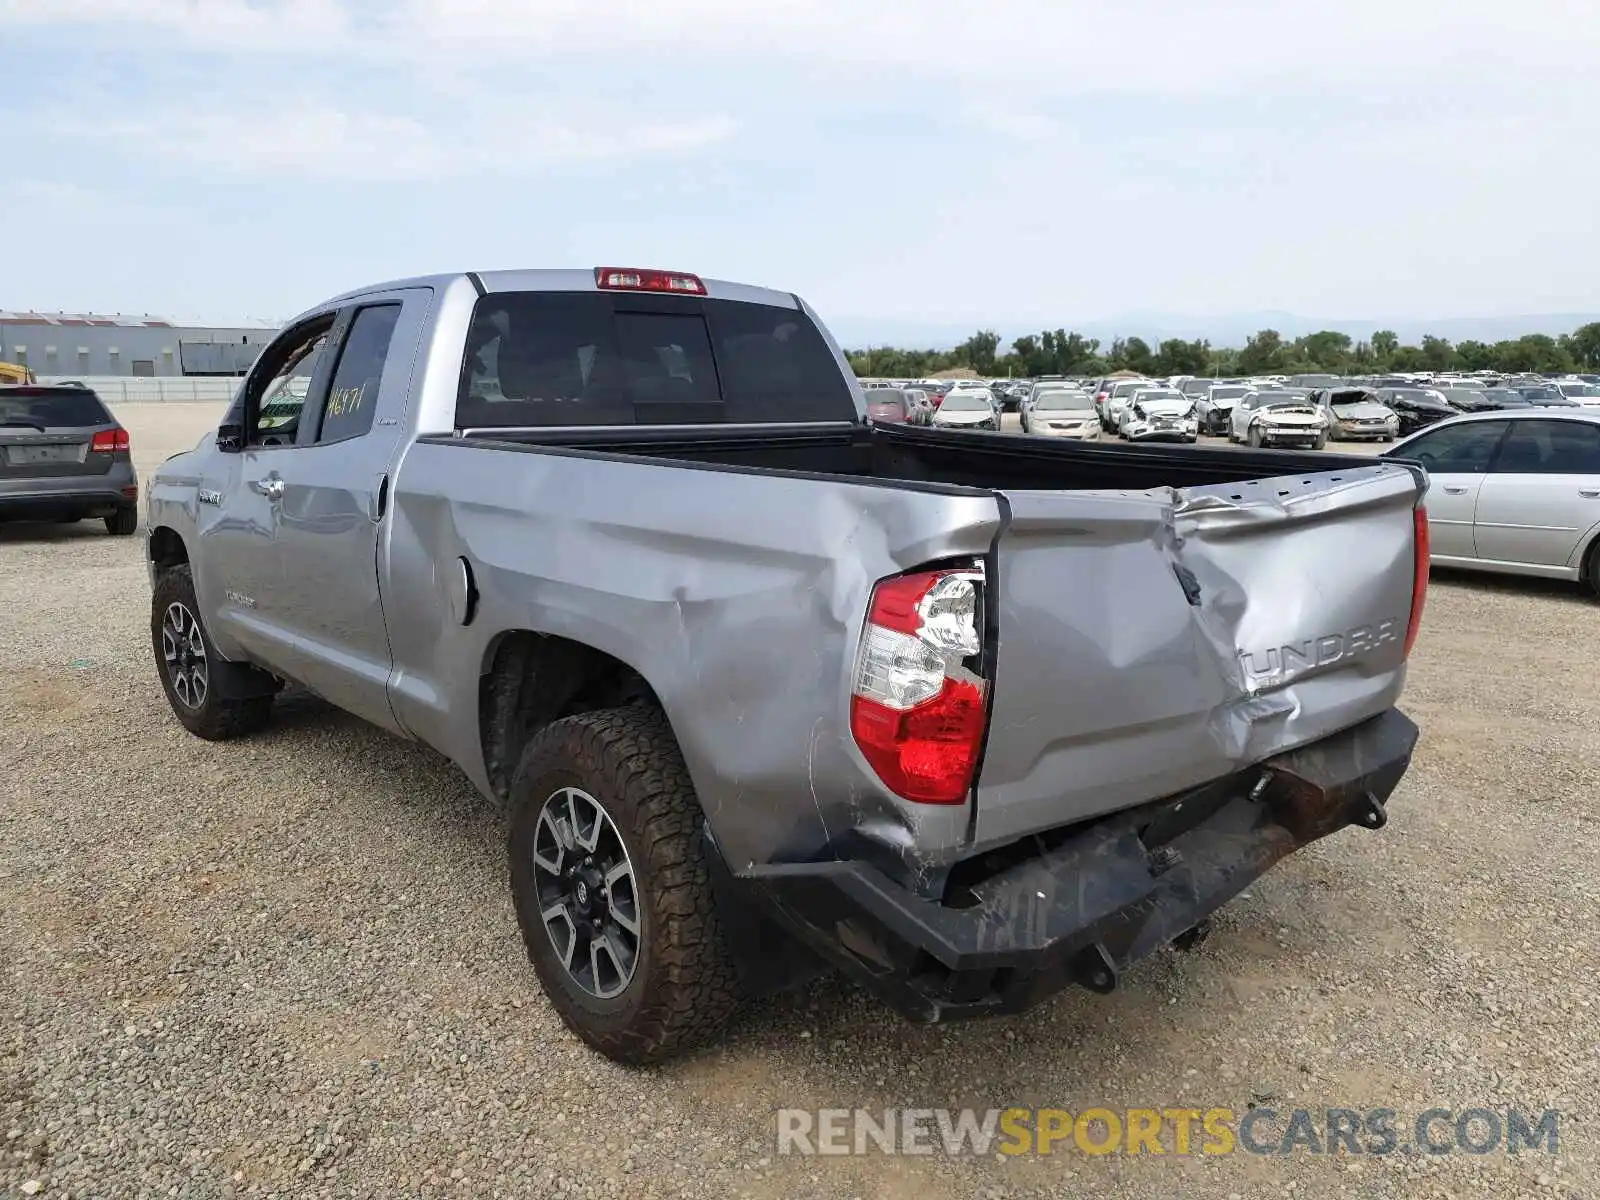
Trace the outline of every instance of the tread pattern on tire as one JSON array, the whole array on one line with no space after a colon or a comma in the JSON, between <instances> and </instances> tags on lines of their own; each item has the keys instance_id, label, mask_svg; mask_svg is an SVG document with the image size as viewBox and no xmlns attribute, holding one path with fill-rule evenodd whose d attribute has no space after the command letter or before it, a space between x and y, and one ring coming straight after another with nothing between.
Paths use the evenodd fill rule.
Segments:
<instances>
[{"instance_id":1,"label":"tread pattern on tire","mask_svg":"<svg viewBox=\"0 0 1600 1200\"><path fill-rule=\"evenodd\" d=\"M225 699L209 687L206 702L197 710L184 709L173 695L160 655L160 626L167 604L181 600L198 618L199 610L189 565L185 563L168 568L158 576L152 598L152 638L157 670L175 716L192 733L208 741L230 740L258 732L269 723L274 699L272 695ZM205 635L208 666L213 686L220 671L232 668L246 671L251 668L226 663L217 656L209 635Z\"/></svg>"},{"instance_id":2,"label":"tread pattern on tire","mask_svg":"<svg viewBox=\"0 0 1600 1200\"><path fill-rule=\"evenodd\" d=\"M634 1018L622 1029L598 1029L562 994L546 989L563 1020L584 1040L614 1060L636 1066L656 1062L711 1039L742 999L737 967L723 940L703 833L704 819L678 745L662 712L640 705L581 714L551 723L529 742L520 761L511 793L518 808L543 804L546 797L529 793L528 788L542 776L561 770L590 780L615 821L628 830L646 917L648 977L635 976L634 985L646 988ZM530 955L549 946L543 926L527 921L518 904Z\"/></svg>"}]
</instances>

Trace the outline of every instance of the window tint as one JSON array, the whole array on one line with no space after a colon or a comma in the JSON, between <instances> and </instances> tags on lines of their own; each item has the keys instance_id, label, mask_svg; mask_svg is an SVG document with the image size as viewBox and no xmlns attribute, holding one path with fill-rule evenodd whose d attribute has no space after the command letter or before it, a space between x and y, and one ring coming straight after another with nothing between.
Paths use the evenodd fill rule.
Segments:
<instances>
[{"instance_id":1,"label":"window tint","mask_svg":"<svg viewBox=\"0 0 1600 1200\"><path fill-rule=\"evenodd\" d=\"M1421 436L1394 456L1419 461L1431 472L1481 473L1486 470L1495 448L1506 428L1507 421L1472 421L1443 427Z\"/></svg>"},{"instance_id":2,"label":"window tint","mask_svg":"<svg viewBox=\"0 0 1600 1200\"><path fill-rule=\"evenodd\" d=\"M1502 448L1494 468L1497 473L1563 474L1583 474L1600 475L1600 426L1581 421L1526 420L1513 423L1511 433Z\"/></svg>"},{"instance_id":3,"label":"window tint","mask_svg":"<svg viewBox=\"0 0 1600 1200\"><path fill-rule=\"evenodd\" d=\"M94 392L80 389L53 391L23 388L0 391L0 425L37 426L42 428L85 427L116 424Z\"/></svg>"},{"instance_id":4,"label":"window tint","mask_svg":"<svg viewBox=\"0 0 1600 1200\"><path fill-rule=\"evenodd\" d=\"M458 428L480 427L852 420L857 415L851 387L815 324L800 310L759 304L660 296L530 292L494 294L479 299L471 326L457 412Z\"/></svg>"},{"instance_id":5,"label":"window tint","mask_svg":"<svg viewBox=\"0 0 1600 1200\"><path fill-rule=\"evenodd\" d=\"M363 435L370 430L387 353L401 309L399 303L366 307L357 312L344 343L325 403L318 442L327 443Z\"/></svg>"},{"instance_id":6,"label":"window tint","mask_svg":"<svg viewBox=\"0 0 1600 1200\"><path fill-rule=\"evenodd\" d=\"M642 424L668 424L722 421L723 407L706 324L702 315L654 312L617 312L615 319L616 342L625 393L636 409L633 419Z\"/></svg>"},{"instance_id":7,"label":"window tint","mask_svg":"<svg viewBox=\"0 0 1600 1200\"><path fill-rule=\"evenodd\" d=\"M249 444L264 447L286 446L294 444L310 387L326 345L330 320L286 345L286 354L281 358L274 354L279 366L267 368L274 372L256 398L254 426L248 439Z\"/></svg>"}]
</instances>

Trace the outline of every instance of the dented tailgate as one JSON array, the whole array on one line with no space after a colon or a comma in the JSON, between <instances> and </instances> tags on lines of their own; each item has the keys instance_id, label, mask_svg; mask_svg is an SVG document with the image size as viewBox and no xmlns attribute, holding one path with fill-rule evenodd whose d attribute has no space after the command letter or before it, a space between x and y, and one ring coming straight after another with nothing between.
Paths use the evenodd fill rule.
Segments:
<instances>
[{"instance_id":1,"label":"dented tailgate","mask_svg":"<svg viewBox=\"0 0 1600 1200\"><path fill-rule=\"evenodd\" d=\"M1228 774L1280 752L1324 737L1392 707L1401 689L1414 574L1413 511L1422 489L1419 477L1402 465L1377 464L1306 475L1147 492L1007 491L1010 519L998 542L998 578L992 584L999 628L992 717L977 793L976 843L987 847L1160 797Z\"/></svg>"}]
</instances>

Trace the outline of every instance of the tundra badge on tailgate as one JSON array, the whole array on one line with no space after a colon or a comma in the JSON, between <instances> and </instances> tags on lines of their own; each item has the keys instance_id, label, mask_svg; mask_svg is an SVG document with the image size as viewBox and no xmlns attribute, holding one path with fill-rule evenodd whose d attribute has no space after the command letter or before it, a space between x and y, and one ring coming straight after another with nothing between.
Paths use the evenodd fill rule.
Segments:
<instances>
[{"instance_id":1,"label":"tundra badge on tailgate","mask_svg":"<svg viewBox=\"0 0 1600 1200\"><path fill-rule=\"evenodd\" d=\"M1385 645L1402 641L1406 624L1400 620L1392 618L1337 633L1331 633L1256 650L1240 649L1238 656L1251 690L1284 685L1309 671L1365 655Z\"/></svg>"}]
</instances>

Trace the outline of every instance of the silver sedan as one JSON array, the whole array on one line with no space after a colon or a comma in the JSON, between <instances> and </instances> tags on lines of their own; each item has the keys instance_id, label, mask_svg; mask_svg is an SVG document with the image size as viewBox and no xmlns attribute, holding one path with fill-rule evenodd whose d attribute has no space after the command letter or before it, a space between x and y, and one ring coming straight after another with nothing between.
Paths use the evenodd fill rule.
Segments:
<instances>
[{"instance_id":1,"label":"silver sedan","mask_svg":"<svg viewBox=\"0 0 1600 1200\"><path fill-rule=\"evenodd\" d=\"M1442 421L1395 444L1382 457L1420 462L1430 475L1426 499L1431 557L1434 564L1511 574L1578 580L1600 593L1600 409L1527 409L1467 414Z\"/></svg>"}]
</instances>

